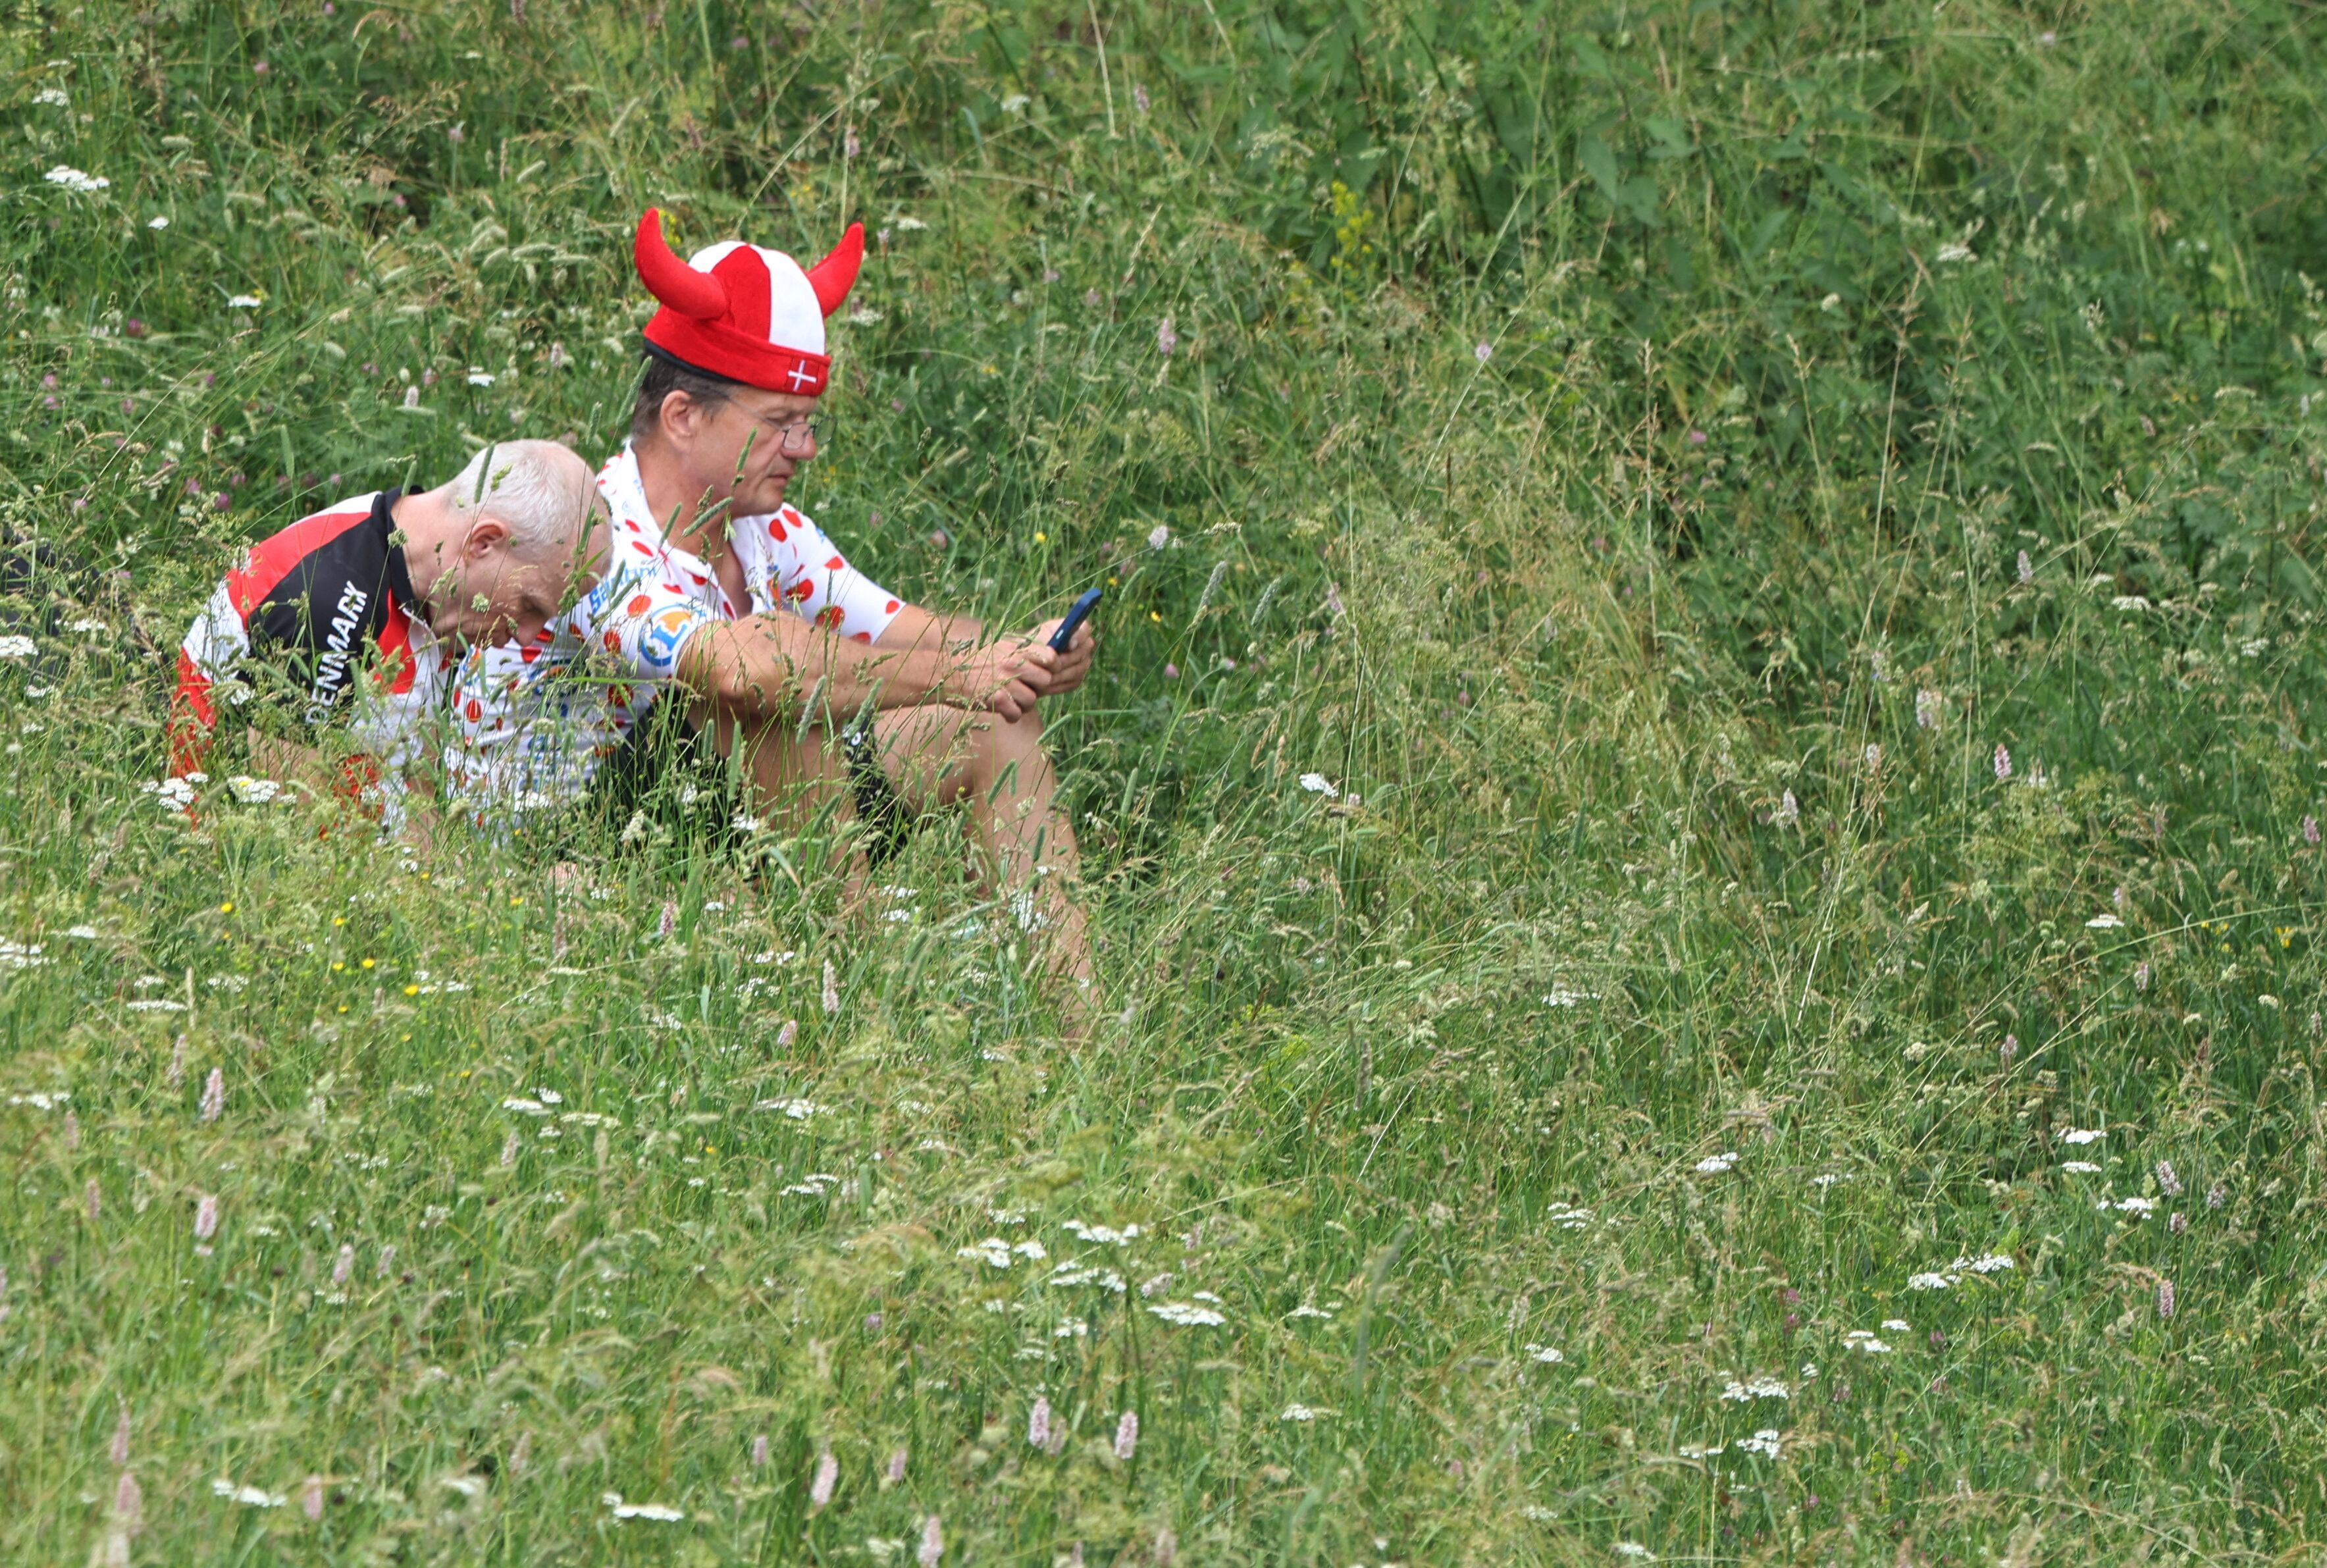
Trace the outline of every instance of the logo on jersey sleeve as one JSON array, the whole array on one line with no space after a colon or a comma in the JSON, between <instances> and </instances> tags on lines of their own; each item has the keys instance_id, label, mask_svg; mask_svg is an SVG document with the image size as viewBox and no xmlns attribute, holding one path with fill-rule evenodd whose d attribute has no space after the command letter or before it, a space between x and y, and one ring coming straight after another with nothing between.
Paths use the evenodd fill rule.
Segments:
<instances>
[{"instance_id":1,"label":"logo on jersey sleeve","mask_svg":"<svg viewBox=\"0 0 2327 1568\"><path fill-rule=\"evenodd\" d=\"M706 619L699 610L690 605L679 605L665 609L649 619L641 646L641 658L659 673L668 673L671 668L687 636Z\"/></svg>"}]
</instances>

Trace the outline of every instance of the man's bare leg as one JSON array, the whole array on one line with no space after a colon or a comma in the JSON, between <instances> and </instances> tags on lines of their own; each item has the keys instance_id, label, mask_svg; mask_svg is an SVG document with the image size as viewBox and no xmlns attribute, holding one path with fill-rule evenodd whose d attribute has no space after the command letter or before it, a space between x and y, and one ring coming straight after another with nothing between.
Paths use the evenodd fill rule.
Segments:
<instances>
[{"instance_id":1,"label":"man's bare leg","mask_svg":"<svg viewBox=\"0 0 2327 1568\"><path fill-rule=\"evenodd\" d=\"M1087 920L1079 901L1079 855L1070 824L1057 801L1057 773L1041 742L1041 717L1032 713L1014 722L941 706L898 709L879 715L874 730L883 769L907 809L922 814L958 803L966 807L978 855L979 885L990 896L999 892L1021 926L1040 938L1051 973L1063 981L1072 1031L1080 1034L1096 1001Z\"/></svg>"},{"instance_id":2,"label":"man's bare leg","mask_svg":"<svg viewBox=\"0 0 2327 1568\"><path fill-rule=\"evenodd\" d=\"M812 725L803 733L785 724L740 725L731 717L715 713L707 705L697 704L689 715L698 729L709 731L723 755L739 759L750 783L754 810L768 812L787 827L799 832L823 823L836 828L855 820L855 798L846 774L845 757L826 728ZM853 905L862 899L864 879L861 860L854 862L848 879L847 901Z\"/></svg>"}]
</instances>

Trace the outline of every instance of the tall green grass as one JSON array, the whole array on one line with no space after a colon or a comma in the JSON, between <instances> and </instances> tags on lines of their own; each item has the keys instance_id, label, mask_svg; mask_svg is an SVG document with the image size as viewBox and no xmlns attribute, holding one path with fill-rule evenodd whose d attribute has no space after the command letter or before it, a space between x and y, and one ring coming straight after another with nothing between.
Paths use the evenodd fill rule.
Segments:
<instances>
[{"instance_id":1,"label":"tall green grass","mask_svg":"<svg viewBox=\"0 0 2327 1568\"><path fill-rule=\"evenodd\" d=\"M20 7L10 23L0 516L15 540L0 823L9 1202L0 1203L0 1551L21 1562L911 1561L934 1517L946 1563L1329 1563L1718 1561L2309 1561L2322 1529L2318 770L2322 31L2305 6L1700 5L582 5ZM817 843L593 845L563 884L522 850L455 836L424 861L317 804L156 806L166 651L235 547L342 493L447 474L475 443L515 432L616 442L646 303L626 266L629 228L655 202L690 247L734 233L812 255L859 217L877 238L838 341L833 441L796 498L874 574L922 601L1027 622L1106 583L1101 670L1050 719L1087 850L1109 1021L1085 1050L1061 1047L1002 913L977 905L946 835L924 835L870 918L846 917Z\"/></svg>"}]
</instances>

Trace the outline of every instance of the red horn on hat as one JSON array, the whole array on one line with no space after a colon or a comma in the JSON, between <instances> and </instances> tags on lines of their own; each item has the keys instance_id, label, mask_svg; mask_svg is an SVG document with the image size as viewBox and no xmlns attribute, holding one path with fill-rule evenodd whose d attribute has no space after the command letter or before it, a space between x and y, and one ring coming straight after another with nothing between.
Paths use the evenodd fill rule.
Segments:
<instances>
[{"instance_id":1,"label":"red horn on hat","mask_svg":"<svg viewBox=\"0 0 2327 1568\"><path fill-rule=\"evenodd\" d=\"M826 257L806 272L824 314L828 316L840 307L857 278L864 254L863 224L852 222L842 239Z\"/></svg>"},{"instance_id":2,"label":"red horn on hat","mask_svg":"<svg viewBox=\"0 0 2327 1568\"><path fill-rule=\"evenodd\" d=\"M634 265L642 282L658 299L680 314L699 320L713 321L726 313L730 304L724 286L715 276L692 268L671 250L661 231L659 210L650 208L641 218L634 239Z\"/></svg>"}]
</instances>

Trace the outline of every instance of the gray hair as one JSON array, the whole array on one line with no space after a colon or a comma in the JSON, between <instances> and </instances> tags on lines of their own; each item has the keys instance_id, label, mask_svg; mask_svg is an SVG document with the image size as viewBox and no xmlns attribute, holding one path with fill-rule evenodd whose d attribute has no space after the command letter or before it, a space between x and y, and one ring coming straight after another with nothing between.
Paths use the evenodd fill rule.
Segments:
<instances>
[{"instance_id":1,"label":"gray hair","mask_svg":"<svg viewBox=\"0 0 2327 1568\"><path fill-rule=\"evenodd\" d=\"M465 523L488 515L509 528L511 553L520 560L537 560L573 553L594 516L597 495L588 464L562 443L542 440L515 440L490 445L474 454L458 475L436 491L455 518Z\"/></svg>"}]
</instances>

